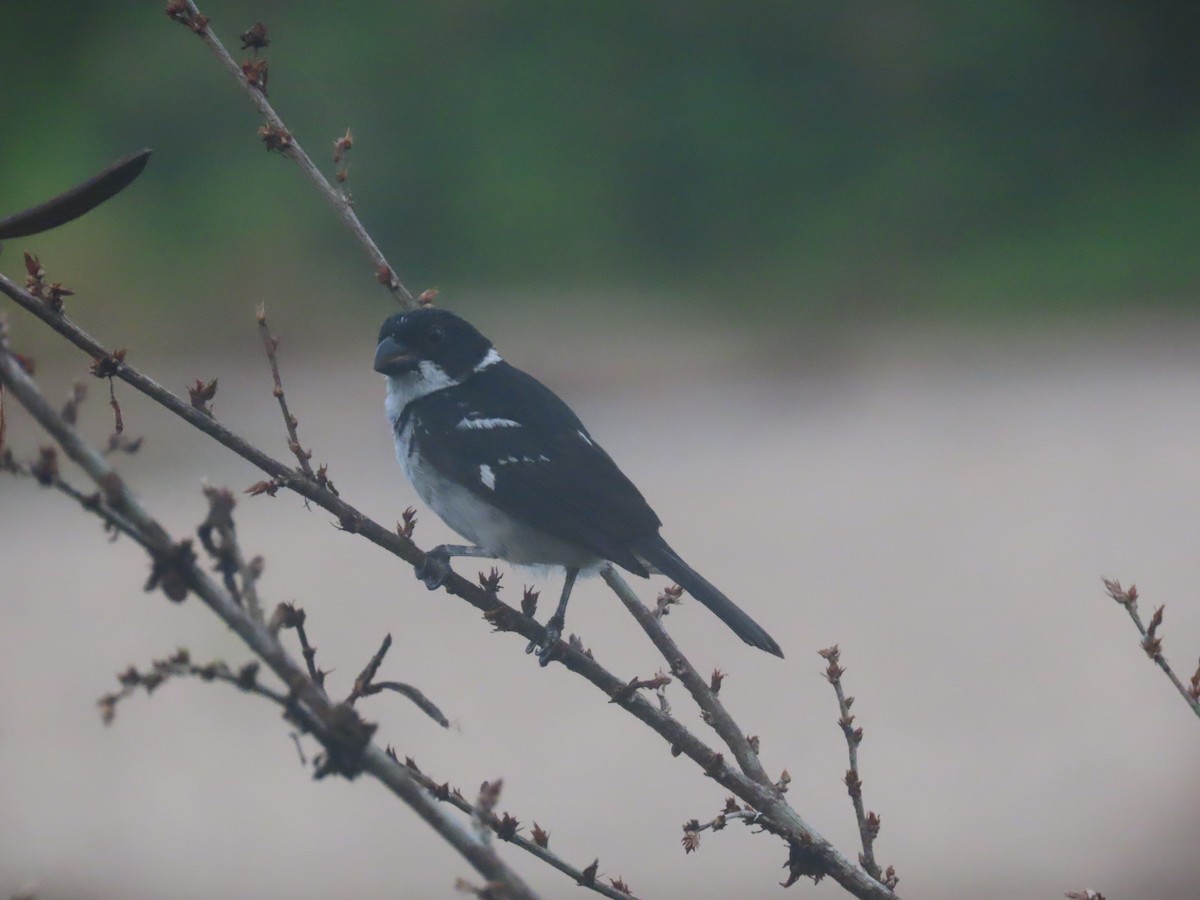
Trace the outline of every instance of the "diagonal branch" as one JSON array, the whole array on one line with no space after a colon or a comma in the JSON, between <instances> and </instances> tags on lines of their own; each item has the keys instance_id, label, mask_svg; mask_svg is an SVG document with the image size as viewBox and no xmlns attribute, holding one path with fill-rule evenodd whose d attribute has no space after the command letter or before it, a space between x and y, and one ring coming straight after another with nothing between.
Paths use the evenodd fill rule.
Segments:
<instances>
[{"instance_id":1,"label":"diagonal branch","mask_svg":"<svg viewBox=\"0 0 1200 900\"><path fill-rule=\"evenodd\" d=\"M548 834L534 823L534 839L529 839L519 834L519 822L506 813L500 816L490 811L481 811L479 807L467 801L459 790L451 788L448 783L439 784L420 770L412 759L406 759L404 764L410 775L436 798L471 816L481 819L484 825L502 839L517 846L571 878L577 883L614 900L628 900L629 894L604 885L587 876L584 871L572 866L548 848Z\"/></svg>"},{"instance_id":2,"label":"diagonal branch","mask_svg":"<svg viewBox=\"0 0 1200 900\"><path fill-rule=\"evenodd\" d=\"M283 387L277 357L279 340L272 335L267 324L265 306L260 304L256 313L256 319L259 331L269 363L273 379L273 393L279 404L288 437L288 446L297 459L300 469L307 478L316 480L317 476L309 463L312 453L304 450L300 443L297 429L298 421L289 409Z\"/></svg>"},{"instance_id":3,"label":"diagonal branch","mask_svg":"<svg viewBox=\"0 0 1200 900\"><path fill-rule=\"evenodd\" d=\"M1140 615L1137 604L1139 593L1136 585L1131 585L1127 590L1123 589L1119 581L1104 578L1104 582L1107 593L1112 599L1125 608L1142 638L1141 645L1145 652L1165 674L1195 714L1200 718L1200 666L1192 678L1190 686L1186 686L1170 665L1162 651L1162 639L1156 633L1162 622L1165 606L1159 606L1152 616L1150 624L1147 628Z\"/></svg>"},{"instance_id":4,"label":"diagonal branch","mask_svg":"<svg viewBox=\"0 0 1200 900\"><path fill-rule=\"evenodd\" d=\"M84 511L94 514L103 522L106 531L111 532L114 540L117 534L123 534L146 548L142 535L133 525L115 511L104 504L102 496L99 492L89 495L85 494L55 473L48 479L33 474L30 466L23 465L7 454L0 458L0 470L21 477L33 478L45 486L50 487L77 502ZM0 385L0 397L4 394Z\"/></svg>"},{"instance_id":5,"label":"diagonal branch","mask_svg":"<svg viewBox=\"0 0 1200 900\"><path fill-rule=\"evenodd\" d=\"M304 610L289 603L279 603L267 624L268 631L276 635L281 628L295 629L299 641L309 677L323 692L326 673L315 665L316 649L310 644L305 627L307 615Z\"/></svg>"},{"instance_id":6,"label":"diagonal branch","mask_svg":"<svg viewBox=\"0 0 1200 900\"><path fill-rule=\"evenodd\" d=\"M674 675L679 678L700 708L704 717L730 749L745 775L764 787L772 788L772 782L762 766L757 753L746 736L705 681L663 627L660 620L643 604L633 590L612 565L608 564L601 571L602 578L623 603L666 659Z\"/></svg>"},{"instance_id":7,"label":"diagonal branch","mask_svg":"<svg viewBox=\"0 0 1200 900\"><path fill-rule=\"evenodd\" d=\"M333 187L312 161L275 110L260 87L252 83L215 34L192 0L180 0L168 6L168 14L187 25L197 34L239 86L264 120L267 137L273 135L280 151L296 163L304 175L331 205L343 223L366 252L375 268L377 279L388 288L405 309L417 305L413 295L401 282L379 248L361 223L347 197L340 191Z\"/></svg>"},{"instance_id":8,"label":"diagonal branch","mask_svg":"<svg viewBox=\"0 0 1200 900\"><path fill-rule=\"evenodd\" d=\"M878 835L881 822L877 813L866 811L862 794L862 782L858 762L858 748L863 738L863 728L854 726L855 717L850 711L855 697L846 695L841 679L846 670L840 664L840 648L836 645L819 651L819 655L827 661L825 678L833 686L840 713L838 722L847 743L849 767L844 780L854 809L862 848L860 862L872 876L890 886L894 886L896 880L894 869L890 865L885 875L876 861L874 851L874 842Z\"/></svg>"},{"instance_id":9,"label":"diagonal branch","mask_svg":"<svg viewBox=\"0 0 1200 900\"><path fill-rule=\"evenodd\" d=\"M235 600L244 605L256 622L263 623L263 614L257 591L256 583L262 572L262 558L257 557L247 561L238 542L232 513L236 500L229 490L204 486L203 492L209 503L209 513L197 531L202 546L214 559L217 570L222 574L227 591ZM212 540L215 532L217 540Z\"/></svg>"}]
</instances>

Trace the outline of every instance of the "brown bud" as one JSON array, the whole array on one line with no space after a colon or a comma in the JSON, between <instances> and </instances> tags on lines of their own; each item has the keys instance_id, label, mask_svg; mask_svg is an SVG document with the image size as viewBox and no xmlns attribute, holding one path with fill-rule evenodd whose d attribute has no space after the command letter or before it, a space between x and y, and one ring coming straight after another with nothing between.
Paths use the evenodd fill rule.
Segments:
<instances>
[{"instance_id":1,"label":"brown bud","mask_svg":"<svg viewBox=\"0 0 1200 900\"><path fill-rule=\"evenodd\" d=\"M255 50L266 48L270 43L265 25L261 22L257 22L239 36L242 43L241 50L253 48Z\"/></svg>"},{"instance_id":2,"label":"brown bud","mask_svg":"<svg viewBox=\"0 0 1200 900\"><path fill-rule=\"evenodd\" d=\"M292 138L290 134L284 127L268 124L258 128L258 133L268 151L281 151L291 146Z\"/></svg>"},{"instance_id":3,"label":"brown bud","mask_svg":"<svg viewBox=\"0 0 1200 900\"><path fill-rule=\"evenodd\" d=\"M578 882L581 886L590 887L595 883L595 879L597 875L599 862L598 858L590 865L584 869Z\"/></svg>"}]
</instances>

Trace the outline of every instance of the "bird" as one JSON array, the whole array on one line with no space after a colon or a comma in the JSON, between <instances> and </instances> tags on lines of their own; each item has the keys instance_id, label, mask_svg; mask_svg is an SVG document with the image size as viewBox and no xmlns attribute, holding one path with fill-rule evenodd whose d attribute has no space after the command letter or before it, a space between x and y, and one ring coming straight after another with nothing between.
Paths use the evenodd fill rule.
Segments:
<instances>
[{"instance_id":1,"label":"bird","mask_svg":"<svg viewBox=\"0 0 1200 900\"><path fill-rule=\"evenodd\" d=\"M505 361L486 337L465 319L442 308L424 306L390 315L380 329L372 367L386 379L386 413L392 429L398 463L421 500L470 544L443 544L429 551L416 573L431 591L441 586L451 571L451 557L498 559L518 565L562 567L566 577L556 610L547 622L542 640L529 643L543 667L552 659L563 629L568 601L579 574L594 574L610 562L644 578L655 572L667 576L715 614L746 643L782 658L780 646L757 622L684 561L660 535L661 521L643 496L563 400L534 377Z\"/></svg>"}]
</instances>

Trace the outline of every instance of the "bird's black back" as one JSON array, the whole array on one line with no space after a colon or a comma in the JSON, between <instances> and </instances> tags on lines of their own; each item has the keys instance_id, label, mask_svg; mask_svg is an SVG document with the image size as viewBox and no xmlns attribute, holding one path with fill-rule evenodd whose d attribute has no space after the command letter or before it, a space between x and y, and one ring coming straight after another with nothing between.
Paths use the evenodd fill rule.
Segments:
<instances>
[{"instance_id":1,"label":"bird's black back","mask_svg":"<svg viewBox=\"0 0 1200 900\"><path fill-rule=\"evenodd\" d=\"M661 522L637 488L589 434L572 410L552 391L527 373L500 361L472 374L462 382L409 403L396 426L402 429L411 418L413 438L422 457L442 473L524 523L560 539L573 543L642 576L648 572L630 546L640 539L657 534ZM461 428L460 423L469 418L511 420L521 427ZM488 487L480 477L480 466L488 466L495 485Z\"/></svg>"}]
</instances>

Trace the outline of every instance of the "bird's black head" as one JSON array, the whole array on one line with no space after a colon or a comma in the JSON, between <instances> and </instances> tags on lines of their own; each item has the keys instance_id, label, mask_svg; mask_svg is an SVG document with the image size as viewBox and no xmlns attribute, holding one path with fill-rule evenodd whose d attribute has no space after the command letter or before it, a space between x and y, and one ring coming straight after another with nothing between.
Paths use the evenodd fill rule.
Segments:
<instances>
[{"instance_id":1,"label":"bird's black head","mask_svg":"<svg viewBox=\"0 0 1200 900\"><path fill-rule=\"evenodd\" d=\"M445 310L426 307L392 315L381 326L373 368L382 374L397 377L423 369L421 363L429 363L441 370L450 380L460 380L483 363L492 349L492 343L465 320Z\"/></svg>"}]
</instances>

